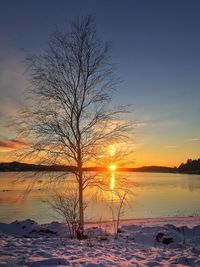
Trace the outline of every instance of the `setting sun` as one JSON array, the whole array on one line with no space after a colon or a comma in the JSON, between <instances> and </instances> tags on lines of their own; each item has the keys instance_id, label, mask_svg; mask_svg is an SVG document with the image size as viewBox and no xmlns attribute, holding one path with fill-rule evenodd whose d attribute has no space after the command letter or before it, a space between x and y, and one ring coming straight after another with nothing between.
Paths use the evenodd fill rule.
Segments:
<instances>
[{"instance_id":1,"label":"setting sun","mask_svg":"<svg viewBox=\"0 0 200 267\"><path fill-rule=\"evenodd\" d=\"M0 1L0 266L147 266L200 266L200 170L200 89L200 33L200 0L186 1L176 0L160 1L136 0L122 1L110 0L109 5L104 1L87 1L75 0L61 1L51 0L49 5L39 0L20 1L10 0Z\"/></svg>"},{"instance_id":2,"label":"setting sun","mask_svg":"<svg viewBox=\"0 0 200 267\"><path fill-rule=\"evenodd\" d=\"M110 166L109 164L109 169L112 171L116 171L117 167L117 165L115 164L111 164Z\"/></svg>"}]
</instances>

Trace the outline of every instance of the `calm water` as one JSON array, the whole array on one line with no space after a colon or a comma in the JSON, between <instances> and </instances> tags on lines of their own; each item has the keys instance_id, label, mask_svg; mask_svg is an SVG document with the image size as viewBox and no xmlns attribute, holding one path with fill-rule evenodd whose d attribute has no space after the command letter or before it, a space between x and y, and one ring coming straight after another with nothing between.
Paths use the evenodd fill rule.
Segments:
<instances>
[{"instance_id":1,"label":"calm water","mask_svg":"<svg viewBox=\"0 0 200 267\"><path fill-rule=\"evenodd\" d=\"M105 177L106 181L110 184L110 188L114 188L120 179L127 179L128 186L131 188L132 193L128 195L128 202L126 206L123 218L167 217L168 216L188 216L200 215L200 175L163 174L155 173L135 173L125 174L111 173L109 177ZM46 186L47 177L39 177L30 193L26 196L25 190L30 183L34 178L27 179L28 173L24 173L25 182L16 181L17 176L13 173L0 173L0 222L10 222L16 220L20 220L29 218L41 223L49 222L53 220L61 220L61 218L51 209L46 201L50 197L51 188L56 185ZM88 206L86 210L86 220L91 221L111 219L110 205L117 209L118 201L113 196L111 192L101 192L95 188L90 188L84 193L87 200ZM67 176L65 180L58 187L62 188L73 183L73 177Z\"/></svg>"}]
</instances>

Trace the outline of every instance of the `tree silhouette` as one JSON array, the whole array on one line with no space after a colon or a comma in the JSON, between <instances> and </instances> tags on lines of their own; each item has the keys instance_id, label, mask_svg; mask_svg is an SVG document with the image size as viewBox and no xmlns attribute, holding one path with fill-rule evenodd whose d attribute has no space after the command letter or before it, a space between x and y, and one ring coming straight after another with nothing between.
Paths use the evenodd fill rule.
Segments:
<instances>
[{"instance_id":1,"label":"tree silhouette","mask_svg":"<svg viewBox=\"0 0 200 267\"><path fill-rule=\"evenodd\" d=\"M79 228L83 233L84 227L84 217L83 192L86 187L92 183L93 178L84 175L83 166L92 160L96 160L100 159L105 148L109 144L119 142L123 142L127 139L132 128L132 124L120 119L122 113L126 112L126 107L112 108L110 104L114 90L119 81L113 74L113 68L110 62L110 44L102 41L97 37L95 24L92 17L88 16L71 23L69 31L61 31L57 29L51 37L46 50L39 55L34 55L28 56L26 61L30 72L30 80L32 85L28 92L28 96L29 106L23 111L21 116L20 131L21 136L27 140L28 145L24 151L25 155L49 164L68 163L77 167L74 173L78 183L79 207Z\"/></svg>"},{"instance_id":2,"label":"tree silhouette","mask_svg":"<svg viewBox=\"0 0 200 267\"><path fill-rule=\"evenodd\" d=\"M188 159L186 163L182 163L179 167L180 168L178 168L180 172L192 172L190 173L194 172L192 173L199 172L200 170L200 159L196 159L192 160L193 159Z\"/></svg>"}]
</instances>

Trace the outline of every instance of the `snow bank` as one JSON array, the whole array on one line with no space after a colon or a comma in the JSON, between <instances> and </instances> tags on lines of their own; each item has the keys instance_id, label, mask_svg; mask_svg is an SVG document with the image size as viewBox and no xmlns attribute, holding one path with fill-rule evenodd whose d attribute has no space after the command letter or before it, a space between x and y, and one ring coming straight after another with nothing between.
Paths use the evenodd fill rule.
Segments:
<instances>
[{"instance_id":1,"label":"snow bank","mask_svg":"<svg viewBox=\"0 0 200 267\"><path fill-rule=\"evenodd\" d=\"M30 234L30 233L35 231L39 231L41 227L35 221L31 220L27 219L29 220L19 221L15 221L9 224L4 223L0 223L0 232L3 233L10 234L16 236L24 236Z\"/></svg>"},{"instance_id":2,"label":"snow bank","mask_svg":"<svg viewBox=\"0 0 200 267\"><path fill-rule=\"evenodd\" d=\"M9 224L4 223L0 223L0 233L9 234L18 237L37 237L43 235L48 235L46 236L52 235L63 236L67 237L69 233L67 228L64 224L57 222L53 222L49 224L40 225L35 222L35 221L28 219L27 220L21 221L15 221Z\"/></svg>"},{"instance_id":3,"label":"snow bank","mask_svg":"<svg viewBox=\"0 0 200 267\"><path fill-rule=\"evenodd\" d=\"M93 267L98 266L102 267L106 266L200 266L200 221L191 227L185 224L184 219L181 226L180 219L178 224L172 224L170 220L160 224L158 222L153 224L137 223L138 224L128 223L120 227L119 239L115 239L112 233L111 223L104 224L104 229L96 225L89 225L86 229L89 239L80 241L68 238L68 232L65 225L54 221L50 224L40 225L31 220L19 221L8 224L0 223L0 267L7 266L78 266Z\"/></svg>"}]
</instances>

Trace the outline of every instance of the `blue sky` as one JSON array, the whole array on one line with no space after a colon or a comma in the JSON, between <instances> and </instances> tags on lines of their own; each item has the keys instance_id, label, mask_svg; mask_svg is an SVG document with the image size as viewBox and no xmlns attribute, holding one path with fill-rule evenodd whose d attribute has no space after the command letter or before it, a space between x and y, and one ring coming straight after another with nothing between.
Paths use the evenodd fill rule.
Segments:
<instances>
[{"instance_id":1,"label":"blue sky","mask_svg":"<svg viewBox=\"0 0 200 267\"><path fill-rule=\"evenodd\" d=\"M154 164L174 166L189 158L199 158L200 138L200 57L200 1L170 0L166 1L154 0L117 1L109 0L62 1L38 0L20 1L1 0L0 5L0 89L1 93L0 106L0 115L3 123L8 121L10 116L15 116L17 108L22 102L22 93L29 85L23 62L25 53L38 53L45 49L50 33L55 29L55 25L63 28L65 23L79 16L91 14L96 18L97 31L100 37L113 43L112 56L112 62L116 63L116 72L123 80L118 89L114 103L121 104L133 104L130 119L140 121L134 138L135 148L135 165L149 165ZM0 142L15 138L15 134L1 125L0 132ZM7 159L8 149L2 147L0 151L0 160Z\"/></svg>"}]
</instances>

